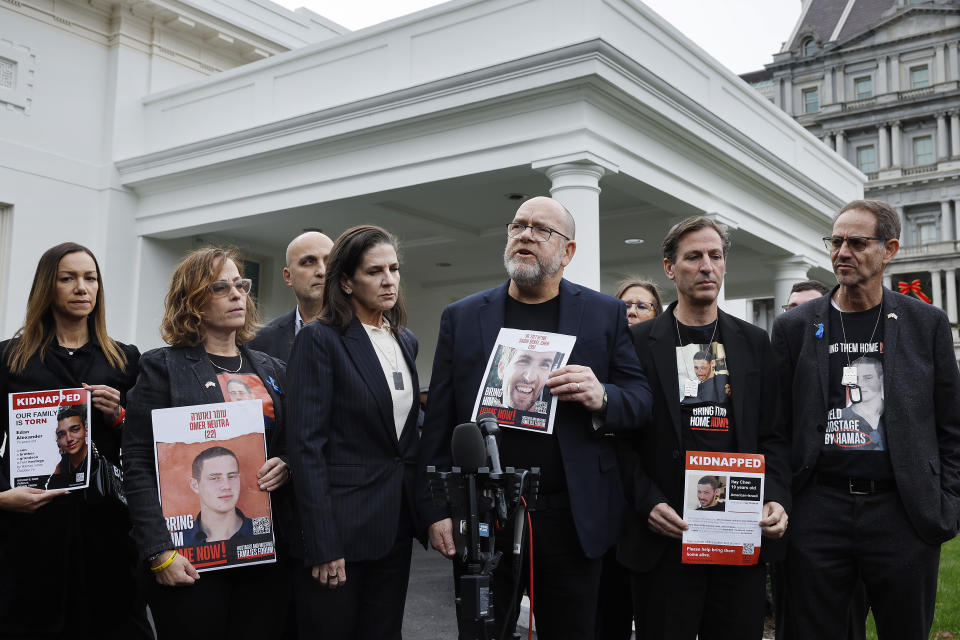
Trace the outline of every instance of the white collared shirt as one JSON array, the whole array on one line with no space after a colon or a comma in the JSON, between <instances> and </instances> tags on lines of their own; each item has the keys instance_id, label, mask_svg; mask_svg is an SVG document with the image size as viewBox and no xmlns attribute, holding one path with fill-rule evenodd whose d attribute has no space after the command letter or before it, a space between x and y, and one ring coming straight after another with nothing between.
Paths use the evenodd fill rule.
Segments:
<instances>
[{"instance_id":1,"label":"white collared shirt","mask_svg":"<svg viewBox=\"0 0 960 640\"><path fill-rule=\"evenodd\" d=\"M414 393L412 377L401 347L391 331L389 324L385 319L381 328L365 324L361 324L366 331L383 370L386 381L391 394L396 433L399 440L414 400ZM394 371L399 371L403 379L403 390L395 389L394 379Z\"/></svg>"}]
</instances>

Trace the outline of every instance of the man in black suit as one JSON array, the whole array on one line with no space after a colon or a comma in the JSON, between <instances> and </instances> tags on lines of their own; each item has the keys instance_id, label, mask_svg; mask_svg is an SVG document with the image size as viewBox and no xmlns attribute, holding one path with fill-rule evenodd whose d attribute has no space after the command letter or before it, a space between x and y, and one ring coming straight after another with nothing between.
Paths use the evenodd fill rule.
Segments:
<instances>
[{"instance_id":1,"label":"man in black suit","mask_svg":"<svg viewBox=\"0 0 960 640\"><path fill-rule=\"evenodd\" d=\"M333 246L332 240L325 234L315 231L308 231L298 236L291 241L286 250L286 265L283 271L283 278L286 285L292 288L297 300L297 306L291 311L275 319L260 329L254 339L247 344L250 348L267 353L285 362L288 361L294 338L301 328L315 319L321 308L325 271L325 261Z\"/></svg>"},{"instance_id":2,"label":"man in black suit","mask_svg":"<svg viewBox=\"0 0 960 640\"><path fill-rule=\"evenodd\" d=\"M882 288L883 271L899 250L900 221L896 210L882 201L861 200L848 203L834 219L832 235L824 238L839 285L828 295L779 316L773 327L773 345L779 361L782 411L792 447L794 505L787 557L787 595L782 638L845 638L849 602L859 578L865 584L880 638L926 638L932 626L941 543L955 536L960 512L960 382L949 321L940 308Z\"/></svg>"},{"instance_id":3,"label":"man in black suit","mask_svg":"<svg viewBox=\"0 0 960 640\"><path fill-rule=\"evenodd\" d=\"M765 332L718 309L718 297L725 273L729 240L725 229L706 217L692 217L674 226L663 241L664 271L676 285L678 300L656 319L631 326L635 348L649 379L654 398L653 425L622 441L620 450L625 489L630 504L624 536L618 545L618 559L630 569L638 636L653 640L711 640L716 638L761 639L765 599L763 565L741 566L682 564L681 538L688 525L681 517L684 503L685 451L757 453L765 455L766 475L760 526L762 535L775 540L786 530L790 492L787 442L776 426L776 368L770 342ZM700 395L704 382L722 377L726 381L708 396ZM775 554L779 546L766 539L762 545L763 560Z\"/></svg>"},{"instance_id":4,"label":"man in black suit","mask_svg":"<svg viewBox=\"0 0 960 640\"><path fill-rule=\"evenodd\" d=\"M503 260L510 279L499 287L475 294L445 308L441 322L421 443L420 470L431 464L442 470L451 468L450 445L454 425L469 421L487 363L501 327L577 336L567 365L551 371L544 384L558 401L553 435L503 428L500 448L502 465L523 468L538 466L542 470L540 499L532 506L534 607L538 632L543 638L585 638L593 636L602 556L618 536L623 504L613 441L603 433L640 429L649 417L650 392L628 338L625 303L563 279L563 271L576 250L574 217L557 201L538 196L523 203L507 227L507 242ZM498 546L508 548L494 575L494 607L498 628L506 623L511 629L517 617L507 618L513 584L512 524L496 534ZM449 511L433 506L427 498L420 505L423 521L429 524L431 545L449 558L455 555Z\"/></svg>"}]
</instances>

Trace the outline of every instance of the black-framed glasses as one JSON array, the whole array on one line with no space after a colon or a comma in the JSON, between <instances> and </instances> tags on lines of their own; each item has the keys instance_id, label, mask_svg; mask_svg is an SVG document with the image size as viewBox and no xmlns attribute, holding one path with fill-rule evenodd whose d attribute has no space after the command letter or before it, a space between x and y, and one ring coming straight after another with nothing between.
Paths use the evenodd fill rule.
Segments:
<instances>
[{"instance_id":1,"label":"black-framed glasses","mask_svg":"<svg viewBox=\"0 0 960 640\"><path fill-rule=\"evenodd\" d=\"M631 307L635 307L639 311L650 311L654 309L654 305L653 304L641 301L639 302L629 302L625 301L626 307L628 311Z\"/></svg>"},{"instance_id":2,"label":"black-framed glasses","mask_svg":"<svg viewBox=\"0 0 960 640\"><path fill-rule=\"evenodd\" d=\"M241 294L246 295L250 293L252 286L252 279L240 279L233 282L223 281L215 281L209 285L210 292L215 296L223 296L229 293L234 286Z\"/></svg>"},{"instance_id":3,"label":"black-framed glasses","mask_svg":"<svg viewBox=\"0 0 960 640\"><path fill-rule=\"evenodd\" d=\"M869 244L869 241L874 240L885 242L887 238L877 237L851 236L846 237L842 236L827 236L822 239L827 250L832 252L840 250L845 241L848 247L853 251L858 252L865 250Z\"/></svg>"},{"instance_id":4,"label":"black-framed glasses","mask_svg":"<svg viewBox=\"0 0 960 640\"><path fill-rule=\"evenodd\" d=\"M506 224L508 238L517 238L521 236L526 229L530 229L532 238L537 242L546 242L550 240L552 234L556 234L569 241L569 237L558 231L549 227L529 225L515 222L511 222Z\"/></svg>"}]
</instances>

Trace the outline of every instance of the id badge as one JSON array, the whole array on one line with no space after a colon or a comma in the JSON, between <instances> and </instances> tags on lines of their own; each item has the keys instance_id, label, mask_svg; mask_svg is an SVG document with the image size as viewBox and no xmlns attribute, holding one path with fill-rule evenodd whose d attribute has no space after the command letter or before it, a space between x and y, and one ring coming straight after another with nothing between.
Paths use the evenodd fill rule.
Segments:
<instances>
[{"instance_id":1,"label":"id badge","mask_svg":"<svg viewBox=\"0 0 960 640\"><path fill-rule=\"evenodd\" d=\"M844 366L842 372L842 377L841 384L845 386L857 385L857 366Z\"/></svg>"},{"instance_id":2,"label":"id badge","mask_svg":"<svg viewBox=\"0 0 960 640\"><path fill-rule=\"evenodd\" d=\"M851 385L849 388L850 394L850 398L852 403L859 403L861 400L861 391L859 386L855 385Z\"/></svg>"},{"instance_id":3,"label":"id badge","mask_svg":"<svg viewBox=\"0 0 960 640\"><path fill-rule=\"evenodd\" d=\"M696 397L698 393L699 380L688 380L690 379L684 381L684 397Z\"/></svg>"}]
</instances>

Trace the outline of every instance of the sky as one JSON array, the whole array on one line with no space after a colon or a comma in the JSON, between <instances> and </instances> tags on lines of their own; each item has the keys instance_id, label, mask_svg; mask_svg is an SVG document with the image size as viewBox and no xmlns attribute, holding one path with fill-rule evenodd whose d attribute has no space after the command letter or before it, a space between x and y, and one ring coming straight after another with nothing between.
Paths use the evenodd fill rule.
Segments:
<instances>
[{"instance_id":1,"label":"sky","mask_svg":"<svg viewBox=\"0 0 960 640\"><path fill-rule=\"evenodd\" d=\"M799 16L802 0L646 0L646 4L731 70L738 74L761 69L763 65L772 61L772 56L789 36ZM350 29L355 30L439 4L439 0L273 0L288 8L306 7Z\"/></svg>"}]
</instances>

